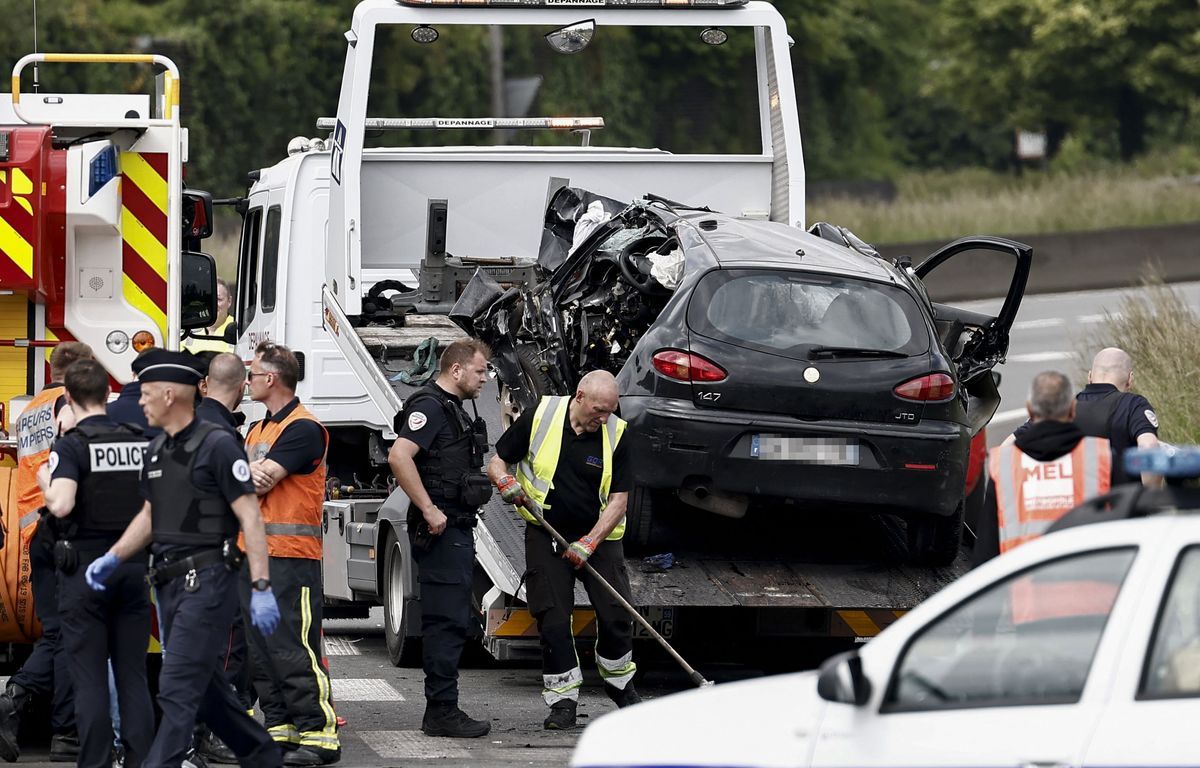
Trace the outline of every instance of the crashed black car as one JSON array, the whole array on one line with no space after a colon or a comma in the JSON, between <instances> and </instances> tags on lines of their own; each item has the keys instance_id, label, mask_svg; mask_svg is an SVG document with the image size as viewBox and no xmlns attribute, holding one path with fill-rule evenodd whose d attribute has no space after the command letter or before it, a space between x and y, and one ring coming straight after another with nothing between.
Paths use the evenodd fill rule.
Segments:
<instances>
[{"instance_id":1,"label":"crashed black car","mask_svg":"<svg viewBox=\"0 0 1200 768\"><path fill-rule=\"evenodd\" d=\"M1000 400L990 368L1003 359L1033 257L1030 247L1010 240L980 236L955 241L913 268L907 260L887 261L846 229L822 223L808 232L778 223L740 219L651 197L628 205L566 187L553 198L547 214L537 284L504 288L479 272L451 313L459 324L492 344L505 412L511 418L546 394L568 394L583 374L598 367L615 373L621 386L621 416L628 420L636 485L629 501L627 532L635 543L648 543L656 506L677 498L691 507L740 518L754 500L892 513L905 519L911 560L946 565L956 557L962 533L964 480L971 438L988 422ZM994 316L930 301L926 278L967 251L1012 263L1007 298Z\"/></svg>"}]
</instances>

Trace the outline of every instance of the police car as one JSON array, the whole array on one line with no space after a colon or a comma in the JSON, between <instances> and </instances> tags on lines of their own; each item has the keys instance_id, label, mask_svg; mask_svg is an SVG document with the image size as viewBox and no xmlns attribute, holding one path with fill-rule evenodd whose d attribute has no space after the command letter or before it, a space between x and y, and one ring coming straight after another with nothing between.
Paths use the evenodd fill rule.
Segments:
<instances>
[{"instance_id":1,"label":"police car","mask_svg":"<svg viewBox=\"0 0 1200 768\"><path fill-rule=\"evenodd\" d=\"M1200 499L1200 491L1175 485L1157 492L1128 486L1077 508L1057 523L1052 533L989 562L945 588L886 629L862 649L830 658L818 671L771 677L673 695L609 714L586 729L573 756L572 766L1045 766L1177 766L1198 764L1195 723L1200 722L1200 513ZM1168 449L1127 454L1128 472L1151 471L1173 477L1200 477L1200 449Z\"/></svg>"}]
</instances>

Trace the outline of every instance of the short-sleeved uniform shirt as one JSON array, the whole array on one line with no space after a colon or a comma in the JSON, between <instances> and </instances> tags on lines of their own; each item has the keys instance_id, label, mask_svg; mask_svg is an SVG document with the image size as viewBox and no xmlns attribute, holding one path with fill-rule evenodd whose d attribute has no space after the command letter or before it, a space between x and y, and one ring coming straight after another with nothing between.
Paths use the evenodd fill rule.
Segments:
<instances>
[{"instance_id":1,"label":"short-sleeved uniform shirt","mask_svg":"<svg viewBox=\"0 0 1200 768\"><path fill-rule=\"evenodd\" d=\"M1159 426L1157 417L1149 401L1140 394L1126 392L1121 394L1110 419L1108 437L1113 457L1113 483L1132 482L1139 478L1129 478L1124 471L1123 457L1126 450L1137 445L1138 436L1149 433L1157 435ZM1101 399L1118 390L1115 385L1104 383L1089 384L1075 396L1078 401L1089 401ZM1014 435L1020 437L1029 426L1029 421L1015 431Z\"/></svg>"},{"instance_id":2,"label":"short-sleeved uniform shirt","mask_svg":"<svg viewBox=\"0 0 1200 768\"><path fill-rule=\"evenodd\" d=\"M203 492L219 494L229 505L242 496L255 494L245 452L238 437L225 430L218 430L208 436L199 447L192 468L192 481L197 489ZM200 422L194 418L184 429L172 436L168 435L163 449L170 448L190 438ZM146 475L149 460L143 462L143 471L140 483L141 496L145 501L150 501L150 483ZM154 551L160 552L173 548L155 544Z\"/></svg>"},{"instance_id":3,"label":"short-sleeved uniform shirt","mask_svg":"<svg viewBox=\"0 0 1200 768\"><path fill-rule=\"evenodd\" d=\"M91 463L86 446L86 442L78 433L68 433L56 441L49 459L49 465L51 473L51 480L66 479L81 483L91 472ZM105 540L111 543L116 541L121 536L120 532L95 532L81 531L74 539L85 540ZM116 429L118 425L113 419L106 415L96 415L81 420L77 426L85 423L107 429Z\"/></svg>"},{"instance_id":4,"label":"short-sleeved uniform shirt","mask_svg":"<svg viewBox=\"0 0 1200 768\"><path fill-rule=\"evenodd\" d=\"M567 539L572 540L588 534L598 519L600 512L599 490L603 469L603 436L601 430L578 434L571 428L569 410L565 418L559 461L546 502L550 507L546 514L547 521ZM501 436L496 445L496 452L507 464L515 464L525 459L530 446L535 409L529 409ZM632 486L626 441L621 440L614 451L610 494L630 491Z\"/></svg>"},{"instance_id":5,"label":"short-sleeved uniform shirt","mask_svg":"<svg viewBox=\"0 0 1200 768\"><path fill-rule=\"evenodd\" d=\"M418 457L436 446L444 445L460 437L460 430L451 421L442 403L433 397L425 396L412 403L411 407L406 407L407 415L398 432L398 437L407 439L419 447ZM438 387L435 383L431 385L441 392L458 408L462 409L462 399ZM447 502L440 494L430 493L431 500L444 509ZM468 513L475 511L463 508L457 511Z\"/></svg>"},{"instance_id":6,"label":"short-sleeved uniform shirt","mask_svg":"<svg viewBox=\"0 0 1200 768\"><path fill-rule=\"evenodd\" d=\"M206 396L196 408L196 417L200 420L216 424L236 434L238 428L244 421L244 415L240 422L237 418L243 414L234 414L220 402L213 398Z\"/></svg>"},{"instance_id":7,"label":"short-sleeved uniform shirt","mask_svg":"<svg viewBox=\"0 0 1200 768\"><path fill-rule=\"evenodd\" d=\"M291 475L308 475L319 468L325 456L326 448L326 435L320 424L310 419L297 419L284 428L272 446L260 455L249 455L250 461L269 459L279 464ZM283 422L299 404L299 398L295 398L276 413L267 415L267 421Z\"/></svg>"}]
</instances>

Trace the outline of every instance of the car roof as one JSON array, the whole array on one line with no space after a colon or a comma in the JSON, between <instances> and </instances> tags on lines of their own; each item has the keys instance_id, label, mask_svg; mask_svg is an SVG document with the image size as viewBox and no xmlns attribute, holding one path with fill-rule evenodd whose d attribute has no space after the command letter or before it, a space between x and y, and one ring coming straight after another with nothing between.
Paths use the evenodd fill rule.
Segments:
<instances>
[{"instance_id":1,"label":"car roof","mask_svg":"<svg viewBox=\"0 0 1200 768\"><path fill-rule=\"evenodd\" d=\"M849 273L894 284L900 283L891 264L880 258L861 253L843 245L829 241L798 228L776 222L738 218L710 212L689 212L681 217L695 225L722 267L754 267L784 268L842 274Z\"/></svg>"}]
</instances>

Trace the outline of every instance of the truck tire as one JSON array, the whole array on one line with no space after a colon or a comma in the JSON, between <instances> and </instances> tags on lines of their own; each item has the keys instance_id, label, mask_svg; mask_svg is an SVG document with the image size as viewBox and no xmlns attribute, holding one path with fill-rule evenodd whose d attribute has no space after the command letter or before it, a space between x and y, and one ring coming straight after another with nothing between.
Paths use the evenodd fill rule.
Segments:
<instances>
[{"instance_id":1,"label":"truck tire","mask_svg":"<svg viewBox=\"0 0 1200 768\"><path fill-rule=\"evenodd\" d=\"M951 565L959 555L963 534L964 504L960 502L954 513L949 516L929 515L909 517L906 522L906 533L909 562L916 565L942 567Z\"/></svg>"},{"instance_id":2,"label":"truck tire","mask_svg":"<svg viewBox=\"0 0 1200 768\"><path fill-rule=\"evenodd\" d=\"M392 529L387 536L382 581L385 637L389 658L393 665L399 667L419 666L421 662L419 632L410 632L414 618L412 601L405 596L411 592L411 571L407 561L408 551Z\"/></svg>"},{"instance_id":3,"label":"truck tire","mask_svg":"<svg viewBox=\"0 0 1200 768\"><path fill-rule=\"evenodd\" d=\"M646 548L651 541L654 517L654 511L653 490L642 486L636 486L630 494L626 515L626 525L625 540L637 548Z\"/></svg>"}]
</instances>

